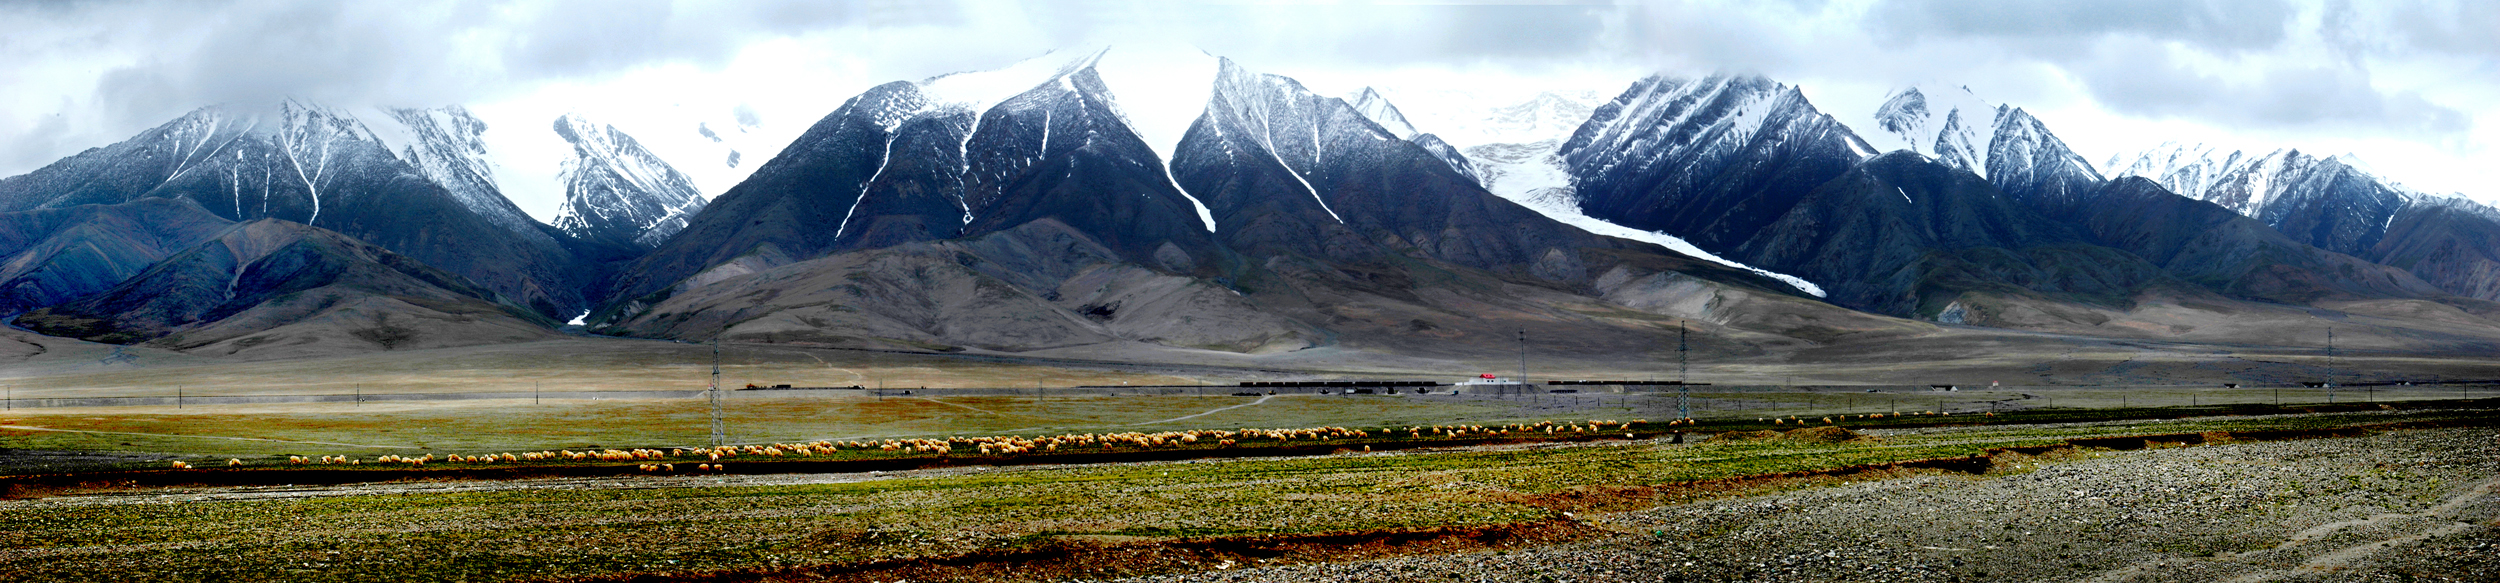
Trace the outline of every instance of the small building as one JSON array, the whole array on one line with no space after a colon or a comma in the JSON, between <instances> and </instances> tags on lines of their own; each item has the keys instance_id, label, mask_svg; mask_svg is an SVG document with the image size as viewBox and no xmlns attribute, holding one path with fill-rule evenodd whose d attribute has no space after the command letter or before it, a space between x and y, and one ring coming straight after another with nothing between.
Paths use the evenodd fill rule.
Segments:
<instances>
[{"instance_id":1,"label":"small building","mask_svg":"<svg viewBox=\"0 0 2500 583\"><path fill-rule=\"evenodd\" d=\"M1452 386L1454 393L1465 394L1514 395L1541 392L1526 383L1489 374L1482 374L1477 377L1456 383Z\"/></svg>"}]
</instances>

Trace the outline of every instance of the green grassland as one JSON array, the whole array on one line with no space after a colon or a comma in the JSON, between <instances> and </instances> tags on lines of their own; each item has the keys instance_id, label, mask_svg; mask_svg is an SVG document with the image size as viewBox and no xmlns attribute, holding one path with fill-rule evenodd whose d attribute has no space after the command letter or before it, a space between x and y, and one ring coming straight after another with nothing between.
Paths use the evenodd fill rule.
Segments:
<instances>
[{"instance_id":1,"label":"green grassland","mask_svg":"<svg viewBox=\"0 0 2500 583\"><path fill-rule=\"evenodd\" d=\"M1656 440L1564 447L1521 447L1069 467L978 468L873 476L831 476L760 485L725 477L629 477L603 487L515 487L453 492L385 484L326 490L319 496L291 496L288 489L243 489L271 496L218 496L207 490L138 491L122 496L0 502L0 573L15 581L90 580L104 574L127 581L254 580L363 581L534 579L740 569L767 570L903 557L940 557L1081 541L1146 542L1196 537L1338 532L1391 528L1513 524L1556 520L1587 492L1983 454L1991 448L2052 445L2074 437L2330 427L2485 418L2488 411L2371 412L2014 426L1920 427L1881 431L1882 437L1829 443L1783 439L1672 445ZM1798 487L1793 481L1756 484L1761 488ZM1990 474L2025 471L1999 465Z\"/></svg>"}]
</instances>

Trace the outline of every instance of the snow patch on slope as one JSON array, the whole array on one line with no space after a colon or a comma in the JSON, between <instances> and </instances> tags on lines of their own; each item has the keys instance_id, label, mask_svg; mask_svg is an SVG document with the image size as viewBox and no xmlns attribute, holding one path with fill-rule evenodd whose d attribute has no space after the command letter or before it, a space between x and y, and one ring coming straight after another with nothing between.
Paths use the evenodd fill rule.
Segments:
<instances>
[{"instance_id":1,"label":"snow patch on slope","mask_svg":"<svg viewBox=\"0 0 2500 583\"><path fill-rule=\"evenodd\" d=\"M1421 133L1431 133L1461 150L1492 144L1523 144L1567 138L1591 117L1597 107L1606 103L1609 97L1594 91L1550 91L1519 98L1505 98L1499 89L1443 89L1433 90L1382 86L1376 88L1384 97L1397 103L1401 115Z\"/></svg>"},{"instance_id":2,"label":"snow patch on slope","mask_svg":"<svg viewBox=\"0 0 2500 583\"><path fill-rule=\"evenodd\" d=\"M1217 230L1210 208L1179 185L1169 166L1185 133L1205 112L1211 100L1221 60L1196 48L1181 46L1152 46L1144 47L1116 47L1104 50L1090 67L1113 96L1114 107L1128 127L1156 153L1171 185L1192 203L1209 233Z\"/></svg>"},{"instance_id":3,"label":"snow patch on slope","mask_svg":"<svg viewBox=\"0 0 2500 583\"><path fill-rule=\"evenodd\" d=\"M1219 69L1219 59L1195 48L1180 46L1124 47L1106 49L1093 65L1095 73L1116 98L1117 107L1132 129L1168 164L1187 130L1203 115L1211 99Z\"/></svg>"},{"instance_id":4,"label":"snow patch on slope","mask_svg":"<svg viewBox=\"0 0 2500 583\"><path fill-rule=\"evenodd\" d=\"M1468 152L1481 165L1488 190L1494 194L1535 211L1549 218L1594 234L1652 243L1692 257L1734 268L1745 270L1786 283L1816 297L1826 297L1821 287L1802 278L1757 268L1720 257L1703 250L1676 236L1626 227L1588 216L1581 211L1573 194L1570 175L1556 151L1560 140L1548 140L1531 144L1478 146Z\"/></svg>"}]
</instances>

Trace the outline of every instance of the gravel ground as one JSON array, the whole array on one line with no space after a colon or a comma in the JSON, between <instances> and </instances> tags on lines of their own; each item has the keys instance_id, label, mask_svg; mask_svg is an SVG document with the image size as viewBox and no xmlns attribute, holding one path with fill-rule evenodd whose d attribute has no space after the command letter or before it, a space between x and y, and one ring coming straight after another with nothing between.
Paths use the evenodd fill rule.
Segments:
<instances>
[{"instance_id":1,"label":"gravel ground","mask_svg":"<svg viewBox=\"0 0 2500 583\"><path fill-rule=\"evenodd\" d=\"M24 474L89 471L124 469L140 464L157 461L168 457L162 455L134 453L56 451L0 448L0 473L11 474Z\"/></svg>"},{"instance_id":2,"label":"gravel ground","mask_svg":"<svg viewBox=\"0 0 2500 583\"><path fill-rule=\"evenodd\" d=\"M1926 476L1677 506L1613 515L1580 517L1622 536L1539 549L1219 571L1137 579L1156 582L1293 581L2500 581L2500 430L2466 429L2395 432L2360 438L2248 443L2073 455L2007 463L1985 476Z\"/></svg>"}]
</instances>

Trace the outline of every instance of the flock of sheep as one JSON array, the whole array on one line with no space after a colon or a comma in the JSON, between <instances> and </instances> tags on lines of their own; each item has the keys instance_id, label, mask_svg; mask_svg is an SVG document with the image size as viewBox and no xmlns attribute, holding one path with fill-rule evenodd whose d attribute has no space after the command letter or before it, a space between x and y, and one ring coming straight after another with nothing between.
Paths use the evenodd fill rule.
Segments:
<instances>
[{"instance_id":1,"label":"flock of sheep","mask_svg":"<svg viewBox=\"0 0 2500 583\"><path fill-rule=\"evenodd\" d=\"M869 441L828 441L688 448L579 451L564 450L474 455L450 454L417 456L383 455L371 460L375 463L422 467L432 463L494 464L546 461L597 462L646 462L637 465L644 472L676 472L675 460L698 460L697 471L722 471L721 459L744 456L771 458L830 456L847 449L914 454L952 455L961 448L987 457L1091 448L1104 450L1174 448L1209 442L1218 447L1234 447L1245 441L1327 441L1372 437L1374 432L1335 426L1290 429L1189 430L1185 431L1094 433L1028 437L1016 436L957 437L940 439L892 439ZM1590 420L1584 423L1547 421L1534 424L1408 426L1402 430L1409 439L1482 438L1523 433L1566 435L1625 432L1647 421ZM365 465L365 460L344 456L293 456L288 456L288 465ZM191 462L173 461L173 469L192 469ZM227 467L245 465L239 459L228 459ZM1381 428L1380 432L1393 437L1398 429Z\"/></svg>"},{"instance_id":2,"label":"flock of sheep","mask_svg":"<svg viewBox=\"0 0 2500 583\"><path fill-rule=\"evenodd\" d=\"M1792 415L1788 417L1758 418L1757 421L1768 421L1775 425L1785 425L1789 424L1804 425L1811 421ZM1925 411L1908 413L1893 413L1892 416L1950 416L1951 412ZM1837 424L1836 419L1843 422L1854 417L1846 414L1835 417L1822 417L1822 424L1830 425ZM1884 419L1888 415L1881 413L1854 415L1855 419ZM1985 416L1994 417L1996 413L1988 412Z\"/></svg>"}]
</instances>

